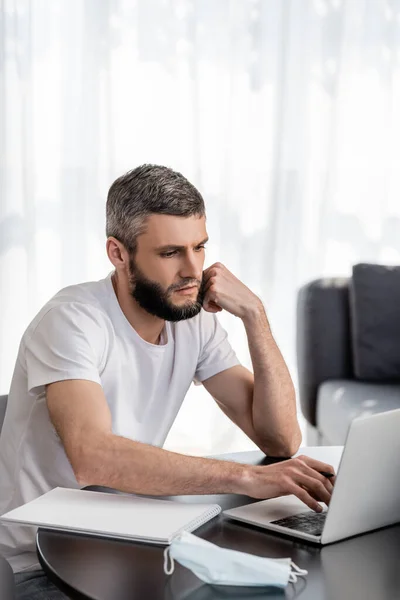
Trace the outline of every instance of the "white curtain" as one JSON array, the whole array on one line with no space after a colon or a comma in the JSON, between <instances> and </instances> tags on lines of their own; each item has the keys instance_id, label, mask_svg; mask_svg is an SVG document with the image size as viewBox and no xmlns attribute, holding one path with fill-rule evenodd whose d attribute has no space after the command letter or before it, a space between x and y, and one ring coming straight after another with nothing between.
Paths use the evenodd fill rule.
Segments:
<instances>
[{"instance_id":1,"label":"white curtain","mask_svg":"<svg viewBox=\"0 0 400 600\"><path fill-rule=\"evenodd\" d=\"M349 275L352 264L359 261L400 262L400 1L372 0L0 0L0 393L8 390L20 339L26 326L51 295L66 285L104 277L111 269L105 254L105 198L114 177L144 162L165 164L183 172L200 190L206 199L210 240L207 265L219 259L263 299L276 338L295 378L295 304L298 285L322 275ZM204 455L252 446L222 414L202 388L191 389L167 442L167 448ZM222 313L221 319L242 362L250 366L245 334L240 320Z\"/></svg>"}]
</instances>

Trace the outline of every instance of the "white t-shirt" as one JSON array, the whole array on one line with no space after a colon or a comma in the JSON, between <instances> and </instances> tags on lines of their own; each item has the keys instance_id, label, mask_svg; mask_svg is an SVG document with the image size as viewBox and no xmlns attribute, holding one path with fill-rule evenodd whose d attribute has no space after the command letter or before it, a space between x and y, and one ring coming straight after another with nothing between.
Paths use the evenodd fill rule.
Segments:
<instances>
[{"instance_id":1,"label":"white t-shirt","mask_svg":"<svg viewBox=\"0 0 400 600\"><path fill-rule=\"evenodd\" d=\"M58 486L77 488L78 484L61 442L49 418L45 395L46 384L62 380L81 379L93 381L102 385L112 417L113 434L162 447L192 381L198 383L239 363L216 316L203 310L194 318L174 323L166 321L159 345L149 343L142 339L128 321L121 309L114 291L110 273L106 279L67 287L60 291L45 305L26 330L21 342L11 385L5 419L0 439L0 515ZM35 547L35 528L0 524L0 553L8 559L15 572L38 568Z\"/></svg>"}]
</instances>

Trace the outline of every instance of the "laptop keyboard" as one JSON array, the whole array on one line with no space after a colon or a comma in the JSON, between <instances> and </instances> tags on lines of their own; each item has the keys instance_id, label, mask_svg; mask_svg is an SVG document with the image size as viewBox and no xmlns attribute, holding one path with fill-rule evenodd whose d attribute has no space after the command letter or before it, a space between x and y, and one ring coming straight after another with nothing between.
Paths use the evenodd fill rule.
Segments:
<instances>
[{"instance_id":1,"label":"laptop keyboard","mask_svg":"<svg viewBox=\"0 0 400 600\"><path fill-rule=\"evenodd\" d=\"M302 513L270 522L283 527L296 530L316 536L322 535L322 532L326 517L326 512L321 513L307 512L306 513Z\"/></svg>"}]
</instances>

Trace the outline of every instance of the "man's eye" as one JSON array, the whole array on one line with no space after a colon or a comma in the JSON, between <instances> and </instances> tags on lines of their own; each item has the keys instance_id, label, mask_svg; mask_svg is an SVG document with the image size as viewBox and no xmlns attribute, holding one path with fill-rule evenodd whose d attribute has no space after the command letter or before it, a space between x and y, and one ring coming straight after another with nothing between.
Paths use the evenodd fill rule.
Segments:
<instances>
[{"instance_id":1,"label":"man's eye","mask_svg":"<svg viewBox=\"0 0 400 600\"><path fill-rule=\"evenodd\" d=\"M161 253L160 255L163 257L168 258L172 257L178 253L178 250L174 250L176 251L172 251ZM202 245L195 248L196 251L199 251L203 249L206 249L205 245Z\"/></svg>"}]
</instances>

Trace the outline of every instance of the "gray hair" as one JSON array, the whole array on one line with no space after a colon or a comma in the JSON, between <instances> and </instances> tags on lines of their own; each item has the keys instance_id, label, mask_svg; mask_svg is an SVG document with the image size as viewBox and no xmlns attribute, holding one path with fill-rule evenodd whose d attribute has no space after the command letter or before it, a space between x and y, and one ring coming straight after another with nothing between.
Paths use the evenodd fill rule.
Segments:
<instances>
[{"instance_id":1,"label":"gray hair","mask_svg":"<svg viewBox=\"0 0 400 600\"><path fill-rule=\"evenodd\" d=\"M137 246L137 237L145 231L146 218L152 214L163 214L187 217L195 215L204 216L205 212L204 200L199 192L182 174L164 166L144 164L117 178L111 186L108 194L106 208L106 235L114 237L123 244L130 253L135 253Z\"/></svg>"}]
</instances>

